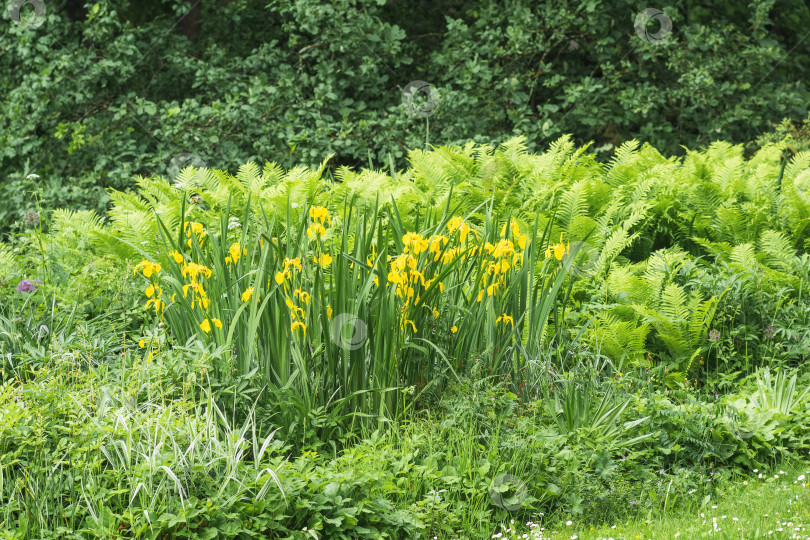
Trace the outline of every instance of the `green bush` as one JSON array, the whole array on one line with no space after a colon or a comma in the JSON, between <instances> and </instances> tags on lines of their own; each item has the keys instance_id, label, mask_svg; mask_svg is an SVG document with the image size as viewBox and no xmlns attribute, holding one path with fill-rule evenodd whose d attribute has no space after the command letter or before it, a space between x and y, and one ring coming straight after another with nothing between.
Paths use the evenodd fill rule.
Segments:
<instances>
[{"instance_id":1,"label":"green bush","mask_svg":"<svg viewBox=\"0 0 810 540\"><path fill-rule=\"evenodd\" d=\"M807 116L808 90L804 82L810 56L799 38L810 23L810 10L801 0L733 1L709 8L691 4L660 6L673 23L672 35L658 45L645 42L633 32L638 4L624 0L555 1L541 5L529 0L511 0L504 5L476 0L386 2L382 0L202 2L198 29L177 22L190 6L185 0L111 1L48 2L45 18L37 28L16 25L4 9L0 51L0 167L6 173L0 180L0 231L5 235L40 198L45 208L106 209L106 188L127 189L134 175L168 174L173 158L189 153L205 164L232 167L248 161L315 164L331 152L337 156L331 166L403 167L410 148L472 140L496 144L523 133L534 152L565 133L572 133L577 144L595 140L598 153L609 155L624 142L640 137L669 154L723 140L745 144L787 117L797 121ZM429 118L409 115L400 98L404 87L413 80L427 80L439 93L438 106Z\"/></svg>"}]
</instances>

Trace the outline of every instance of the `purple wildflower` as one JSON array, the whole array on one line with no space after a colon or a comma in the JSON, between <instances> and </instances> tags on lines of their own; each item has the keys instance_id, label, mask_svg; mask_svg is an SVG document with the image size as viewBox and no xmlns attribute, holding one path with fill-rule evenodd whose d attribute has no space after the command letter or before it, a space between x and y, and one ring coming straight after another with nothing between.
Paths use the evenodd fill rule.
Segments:
<instances>
[{"instance_id":1,"label":"purple wildflower","mask_svg":"<svg viewBox=\"0 0 810 540\"><path fill-rule=\"evenodd\" d=\"M712 341L718 341L720 338L720 332L715 329L711 329L709 333L709 339Z\"/></svg>"},{"instance_id":2,"label":"purple wildflower","mask_svg":"<svg viewBox=\"0 0 810 540\"><path fill-rule=\"evenodd\" d=\"M42 281L38 280L34 280L30 281L26 279L22 279L24 280L20 281L17 287L17 293L29 292L33 291L37 288L35 284L42 284Z\"/></svg>"}]
</instances>

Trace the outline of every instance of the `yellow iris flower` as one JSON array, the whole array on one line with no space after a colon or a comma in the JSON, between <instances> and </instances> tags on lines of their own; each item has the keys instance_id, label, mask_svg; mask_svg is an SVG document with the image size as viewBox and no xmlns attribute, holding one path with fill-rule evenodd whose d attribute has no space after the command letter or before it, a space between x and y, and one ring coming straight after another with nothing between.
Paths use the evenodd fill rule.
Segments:
<instances>
[{"instance_id":1,"label":"yellow iris flower","mask_svg":"<svg viewBox=\"0 0 810 540\"><path fill-rule=\"evenodd\" d=\"M239 243L235 243L230 246L229 251L229 256L226 256L225 260L226 264L236 264L239 260L242 255L247 253L246 247L244 250Z\"/></svg>"},{"instance_id":2,"label":"yellow iris flower","mask_svg":"<svg viewBox=\"0 0 810 540\"><path fill-rule=\"evenodd\" d=\"M150 278L154 274L160 273L161 269L161 264L153 263L147 260L143 260L135 266L134 270L133 275L137 275L138 271L142 269L144 277Z\"/></svg>"},{"instance_id":3,"label":"yellow iris flower","mask_svg":"<svg viewBox=\"0 0 810 540\"><path fill-rule=\"evenodd\" d=\"M504 314L500 316L496 319L496 323L503 321L504 324L511 324L513 327L514 325L513 317L509 316L504 313Z\"/></svg>"},{"instance_id":4,"label":"yellow iris flower","mask_svg":"<svg viewBox=\"0 0 810 540\"><path fill-rule=\"evenodd\" d=\"M322 225L325 223L328 225L331 225L331 219L327 209L321 206L314 206L310 208L310 217L314 220L318 222Z\"/></svg>"},{"instance_id":5,"label":"yellow iris flower","mask_svg":"<svg viewBox=\"0 0 810 540\"><path fill-rule=\"evenodd\" d=\"M291 327L291 331L293 331L293 332L297 329L301 329L305 335L306 333L307 328L304 323L297 321L292 323Z\"/></svg>"},{"instance_id":6,"label":"yellow iris flower","mask_svg":"<svg viewBox=\"0 0 810 540\"><path fill-rule=\"evenodd\" d=\"M314 257L314 262L322 267L326 267L330 265L333 261L332 257L328 254L321 254L321 255Z\"/></svg>"}]
</instances>

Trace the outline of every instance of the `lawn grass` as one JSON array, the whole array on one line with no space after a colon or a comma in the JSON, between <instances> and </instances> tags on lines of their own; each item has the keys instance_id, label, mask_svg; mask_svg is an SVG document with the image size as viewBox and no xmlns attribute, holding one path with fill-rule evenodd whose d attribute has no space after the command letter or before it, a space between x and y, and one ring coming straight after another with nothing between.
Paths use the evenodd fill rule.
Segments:
<instances>
[{"instance_id":1,"label":"lawn grass","mask_svg":"<svg viewBox=\"0 0 810 540\"><path fill-rule=\"evenodd\" d=\"M719 488L715 497L701 501L697 500L689 502L676 511L621 523L591 526L575 518L546 527L537 523L531 527L514 524L492 538L560 539L603 540L667 539L680 538L687 539L698 538L743 539L768 537L773 538L810 539L810 463L793 463L767 472L759 470L747 478L740 477Z\"/></svg>"}]
</instances>

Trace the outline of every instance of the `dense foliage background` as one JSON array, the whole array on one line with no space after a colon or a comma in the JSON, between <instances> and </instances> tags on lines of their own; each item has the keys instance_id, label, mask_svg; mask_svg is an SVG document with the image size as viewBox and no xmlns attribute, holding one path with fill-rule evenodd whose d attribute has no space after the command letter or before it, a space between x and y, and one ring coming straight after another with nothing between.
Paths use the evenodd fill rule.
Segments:
<instances>
[{"instance_id":1,"label":"dense foliage background","mask_svg":"<svg viewBox=\"0 0 810 540\"><path fill-rule=\"evenodd\" d=\"M627 0L535 1L421 0L248 1L168 0L48 1L44 20L28 27L14 23L4 9L0 35L0 232L8 232L25 212L38 206L106 209L106 188L126 188L134 175L168 175L172 158L191 153L196 161L230 169L250 160L313 165L334 152L330 167L342 165L403 168L407 149L470 140L493 144L524 133L532 151L569 132L577 143L595 140L594 150L607 156L623 141L638 137L670 155L720 139L747 143L785 118L804 119L810 94L805 83L810 65L810 7L801 0L736 0L713 5L692 1L668 2L658 6L672 21L672 35L650 44L635 35L633 24L643 5ZM439 93L438 106L428 118L409 115L401 100L402 89L414 79L429 82Z\"/></svg>"},{"instance_id":2,"label":"dense foliage background","mask_svg":"<svg viewBox=\"0 0 810 540\"><path fill-rule=\"evenodd\" d=\"M809 6L799 0L734 0L716 5L680 0L637 18L644 6L630 1L315 0L26 0L11 0L0 24L0 538L442 538L643 538L771 535L777 539L810 528L810 310L810 225Z\"/></svg>"}]
</instances>

